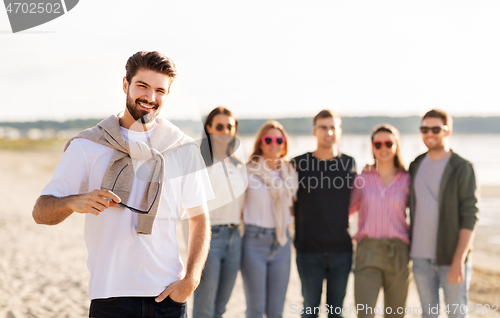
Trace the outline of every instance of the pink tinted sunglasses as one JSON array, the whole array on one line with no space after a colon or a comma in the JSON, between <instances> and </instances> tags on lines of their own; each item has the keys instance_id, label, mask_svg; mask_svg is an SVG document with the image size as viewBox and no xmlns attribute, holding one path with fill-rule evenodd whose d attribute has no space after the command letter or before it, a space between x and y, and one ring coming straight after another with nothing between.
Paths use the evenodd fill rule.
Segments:
<instances>
[{"instance_id":1,"label":"pink tinted sunglasses","mask_svg":"<svg viewBox=\"0 0 500 318\"><path fill-rule=\"evenodd\" d=\"M281 136L273 137L274 136L264 135L261 140L264 144L269 145L274 141L276 144L280 145L284 143L285 141L285 137Z\"/></svg>"},{"instance_id":2,"label":"pink tinted sunglasses","mask_svg":"<svg viewBox=\"0 0 500 318\"><path fill-rule=\"evenodd\" d=\"M381 148L384 144L387 148L391 148L393 145L394 144L392 140L387 140L383 142L379 141L374 141L373 144L376 149L381 149Z\"/></svg>"}]
</instances>

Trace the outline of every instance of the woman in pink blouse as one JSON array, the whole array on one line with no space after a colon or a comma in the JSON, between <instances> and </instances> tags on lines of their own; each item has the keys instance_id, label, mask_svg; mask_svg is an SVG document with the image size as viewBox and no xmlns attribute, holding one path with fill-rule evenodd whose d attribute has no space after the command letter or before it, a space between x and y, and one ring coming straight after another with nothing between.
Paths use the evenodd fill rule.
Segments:
<instances>
[{"instance_id":1,"label":"woman in pink blouse","mask_svg":"<svg viewBox=\"0 0 500 318\"><path fill-rule=\"evenodd\" d=\"M371 137L373 154L376 162L375 168L364 172L356 177L351 195L350 214L359 212L359 222L358 231L354 238L357 243L355 267L354 271L355 279L355 301L358 307L358 317L374 317L375 313L379 314L381 309L375 307L380 288L384 288L384 304L383 313L392 317L403 317L407 298L411 267L409 257L409 227L406 221L406 210L410 184L409 174L405 171L401 156L399 133L397 129L390 125L382 125L376 127Z\"/></svg>"}]
</instances>

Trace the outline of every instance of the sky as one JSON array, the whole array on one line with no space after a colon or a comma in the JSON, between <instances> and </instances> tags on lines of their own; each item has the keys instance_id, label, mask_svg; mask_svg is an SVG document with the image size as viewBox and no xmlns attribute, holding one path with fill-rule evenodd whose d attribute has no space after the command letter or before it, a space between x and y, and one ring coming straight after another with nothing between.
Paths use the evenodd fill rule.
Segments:
<instances>
[{"instance_id":1,"label":"sky","mask_svg":"<svg viewBox=\"0 0 500 318\"><path fill-rule=\"evenodd\" d=\"M156 50L172 58L179 72L161 116L174 119L199 119L217 105L227 106L239 118L313 117L322 108L329 108L343 116L387 115L392 116L421 115L431 108L445 109L455 116L500 116L500 1L300 1L167 1L163 0L119 1L84 0L62 17L29 30L12 34L6 10L0 9L0 121L27 121L45 119L59 120L104 117L121 111L125 106L125 95L122 90L125 63L129 56L140 50Z\"/></svg>"}]
</instances>

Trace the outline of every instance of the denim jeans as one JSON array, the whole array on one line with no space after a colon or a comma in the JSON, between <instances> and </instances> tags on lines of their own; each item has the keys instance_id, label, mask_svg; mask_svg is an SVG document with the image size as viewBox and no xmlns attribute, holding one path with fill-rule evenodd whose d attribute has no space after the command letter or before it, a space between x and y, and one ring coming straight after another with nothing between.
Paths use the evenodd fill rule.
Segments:
<instances>
[{"instance_id":1,"label":"denim jeans","mask_svg":"<svg viewBox=\"0 0 500 318\"><path fill-rule=\"evenodd\" d=\"M96 318L187 318L186 309L186 303L179 303L174 301L169 297L168 297L158 304L155 300L155 297L111 297L113 298L101 299L95 299L91 301L89 317Z\"/></svg>"},{"instance_id":2,"label":"denim jeans","mask_svg":"<svg viewBox=\"0 0 500 318\"><path fill-rule=\"evenodd\" d=\"M297 253L297 266L302 285L302 293L304 300L304 313L301 317L318 317L313 308L320 306L321 297L324 278L327 282L326 304L330 307L342 309L347 287L348 277L351 270L352 262L352 250L351 252L333 253ZM342 314L338 315L334 310L329 310L328 317L342 317Z\"/></svg>"},{"instance_id":3,"label":"denim jeans","mask_svg":"<svg viewBox=\"0 0 500 318\"><path fill-rule=\"evenodd\" d=\"M229 300L237 275L240 266L241 254L241 244L242 240L237 226L231 227L220 225L216 225L211 227L212 235L209 253L198 288L194 291L193 314L193 318L221 318L226 309L226 305Z\"/></svg>"},{"instance_id":4,"label":"denim jeans","mask_svg":"<svg viewBox=\"0 0 500 318\"><path fill-rule=\"evenodd\" d=\"M246 225L243 240L241 271L243 280L247 307L246 318L263 318L265 313L267 318L281 318L283 314L284 305L290 274L291 253L290 238L284 246L280 246L276 239L275 229L263 228L252 225Z\"/></svg>"},{"instance_id":5,"label":"denim jeans","mask_svg":"<svg viewBox=\"0 0 500 318\"><path fill-rule=\"evenodd\" d=\"M465 263L464 278L463 283L452 284L448 283L448 277L450 266L438 266L434 260L428 259L423 259L413 258L413 269L414 277L417 287L423 310L423 318L438 318L440 310L439 305L440 301L439 296L439 287L443 288L445 303L450 306L446 309L450 318L462 318L466 317L468 292L472 273L472 268L470 262Z\"/></svg>"}]
</instances>

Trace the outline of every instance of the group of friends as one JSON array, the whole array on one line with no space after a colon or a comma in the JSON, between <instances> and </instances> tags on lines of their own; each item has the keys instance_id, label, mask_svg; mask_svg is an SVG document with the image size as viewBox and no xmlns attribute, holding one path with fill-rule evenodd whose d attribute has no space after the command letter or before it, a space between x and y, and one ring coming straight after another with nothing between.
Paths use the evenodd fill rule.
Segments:
<instances>
[{"instance_id":1,"label":"group of friends","mask_svg":"<svg viewBox=\"0 0 500 318\"><path fill-rule=\"evenodd\" d=\"M186 302L193 292L193 317L223 317L239 270L242 276L246 301L246 317L282 317L290 274L292 240L296 250L296 262L302 286L303 303L300 307L302 317L318 317L324 280L330 317L341 317L354 250L354 291L358 317L373 317L380 289L384 289L384 305L387 316L404 317L410 279L414 276L422 306L422 317L438 317L439 287L444 291L446 304L456 307L447 313L451 317L465 317L471 274L470 251L478 212L476 183L473 165L448 148L453 119L444 111L432 109L422 117L420 129L427 152L417 157L406 170L400 151L401 140L397 128L387 124L375 127L370 138L375 165L366 165L359 175L353 158L339 151L337 145L342 133L340 116L325 109L314 116L312 132L317 142L316 150L288 160L289 138L283 126L277 121L268 121L258 130L251 155L244 157L238 136L238 120L228 108L217 107L208 114L203 125L205 134L200 146L168 121L158 117L177 72L172 60L158 52L138 52L128 59L123 85L127 106L122 114L111 116L69 140L52 178L35 204L32 217L40 224L57 224L75 212L85 214L85 239L88 251L90 317L187 317ZM188 255L185 267L179 255L176 228L184 210L189 224ZM350 217L358 213L358 230L352 239L348 230Z\"/></svg>"}]
</instances>

